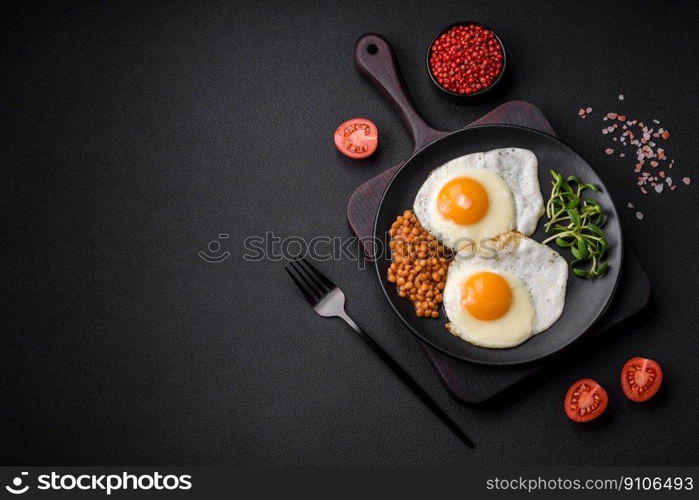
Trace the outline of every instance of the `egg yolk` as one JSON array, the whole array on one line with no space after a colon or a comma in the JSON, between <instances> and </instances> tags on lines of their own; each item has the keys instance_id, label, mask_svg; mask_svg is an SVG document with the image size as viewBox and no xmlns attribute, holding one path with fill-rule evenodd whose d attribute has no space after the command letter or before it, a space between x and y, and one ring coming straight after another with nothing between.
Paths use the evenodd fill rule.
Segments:
<instances>
[{"instance_id":1,"label":"egg yolk","mask_svg":"<svg viewBox=\"0 0 699 500\"><path fill-rule=\"evenodd\" d=\"M511 288L507 280L498 274L490 272L480 272L470 277L465 283L462 303L462 307L468 311L472 316L478 319L487 321L499 318L505 314L509 309L511 305L513 296Z\"/></svg>"},{"instance_id":2,"label":"egg yolk","mask_svg":"<svg viewBox=\"0 0 699 500\"><path fill-rule=\"evenodd\" d=\"M488 210L489 202L487 193L484 187L477 181L471 178L463 177L459 177L451 180L443 186L438 195L438 211L445 217L461 225L467 225L475 223L484 217Z\"/></svg>"}]
</instances>

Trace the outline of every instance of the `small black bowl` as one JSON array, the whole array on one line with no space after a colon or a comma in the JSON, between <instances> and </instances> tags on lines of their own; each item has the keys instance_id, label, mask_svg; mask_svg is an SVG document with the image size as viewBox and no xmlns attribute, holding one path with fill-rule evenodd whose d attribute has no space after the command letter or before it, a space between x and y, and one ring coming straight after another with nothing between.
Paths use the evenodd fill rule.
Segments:
<instances>
[{"instance_id":1,"label":"small black bowl","mask_svg":"<svg viewBox=\"0 0 699 500\"><path fill-rule=\"evenodd\" d=\"M453 23L441 29L431 41L427 49L426 62L427 72L431 81L439 91L441 95L451 100L460 104L470 104L484 101L487 98L492 98L504 88L505 76L507 69L507 56L504 44L496 32L487 26L477 22L470 21ZM502 49L503 57L501 71L495 81L488 87L471 94L460 94L452 92L442 87L433 75L430 65L430 57L432 47L437 39L444 33L454 27L459 26L466 26L471 24L476 25L493 32Z\"/></svg>"}]
</instances>

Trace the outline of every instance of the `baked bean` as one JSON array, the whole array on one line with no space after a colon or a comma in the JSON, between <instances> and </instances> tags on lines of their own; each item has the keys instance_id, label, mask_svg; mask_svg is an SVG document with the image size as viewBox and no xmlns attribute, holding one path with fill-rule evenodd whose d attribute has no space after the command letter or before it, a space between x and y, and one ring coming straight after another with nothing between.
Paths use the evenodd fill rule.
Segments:
<instances>
[{"instance_id":1,"label":"baked bean","mask_svg":"<svg viewBox=\"0 0 699 500\"><path fill-rule=\"evenodd\" d=\"M389 247L391 251L392 261L387 274L388 281L397 285L399 296L409 299L413 304L418 317L439 318L438 308L443 299L442 291L445 285L446 272L451 259L446 250L438 241L423 228L411 210L405 210L393 223L389 232L390 238Z\"/></svg>"}]
</instances>

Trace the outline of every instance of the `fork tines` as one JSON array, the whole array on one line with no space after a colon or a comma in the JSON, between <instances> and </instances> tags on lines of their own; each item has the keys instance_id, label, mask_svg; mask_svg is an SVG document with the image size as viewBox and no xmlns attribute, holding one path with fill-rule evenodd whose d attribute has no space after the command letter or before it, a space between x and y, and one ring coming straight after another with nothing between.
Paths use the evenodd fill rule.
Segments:
<instances>
[{"instance_id":1,"label":"fork tines","mask_svg":"<svg viewBox=\"0 0 699 500\"><path fill-rule=\"evenodd\" d=\"M331 281L301 256L299 256L290 261L290 265L284 268L302 292L310 304L314 306L324 298L336 286Z\"/></svg>"}]
</instances>

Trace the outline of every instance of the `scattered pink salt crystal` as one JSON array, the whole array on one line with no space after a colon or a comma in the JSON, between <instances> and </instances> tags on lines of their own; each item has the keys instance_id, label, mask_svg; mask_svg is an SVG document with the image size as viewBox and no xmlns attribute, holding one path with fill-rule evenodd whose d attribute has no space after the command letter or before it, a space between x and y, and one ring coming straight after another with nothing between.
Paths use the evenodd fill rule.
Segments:
<instances>
[{"instance_id":1,"label":"scattered pink salt crystal","mask_svg":"<svg viewBox=\"0 0 699 500\"><path fill-rule=\"evenodd\" d=\"M639 211L637 211L636 214L636 218L639 220L643 220L644 214Z\"/></svg>"},{"instance_id":2,"label":"scattered pink salt crystal","mask_svg":"<svg viewBox=\"0 0 699 500\"><path fill-rule=\"evenodd\" d=\"M674 160L668 157L666 152L656 144L661 137L665 140L670 139L670 132L664 128L660 126L660 121L654 118L646 125L643 121L615 112L602 113L601 119L606 127L601 128L601 134L610 136L612 144L604 150L607 155L614 155L624 159L626 155L624 148L629 147L631 150L630 157L636 157L634 171L638 176L637 183L641 192L646 195L651 187L658 193L662 192L667 183L668 190L674 190L677 186L667 174L667 170L673 168ZM591 107L580 108L578 113L582 118L586 118L588 113L592 111ZM686 177L681 180L688 186L691 181ZM661 160L663 163L663 170L659 169ZM623 95L619 94L619 100L623 100ZM632 131L635 126L639 130ZM650 172L643 172L646 168ZM618 148L613 144L619 144Z\"/></svg>"}]
</instances>

